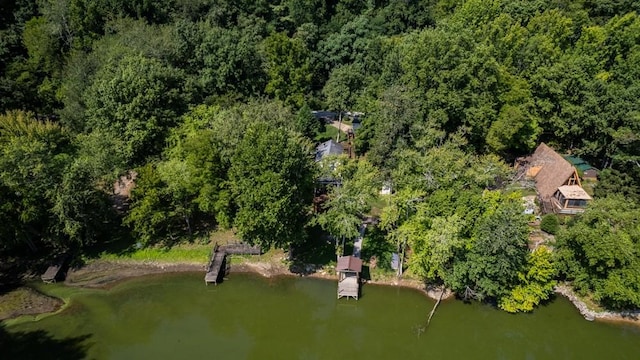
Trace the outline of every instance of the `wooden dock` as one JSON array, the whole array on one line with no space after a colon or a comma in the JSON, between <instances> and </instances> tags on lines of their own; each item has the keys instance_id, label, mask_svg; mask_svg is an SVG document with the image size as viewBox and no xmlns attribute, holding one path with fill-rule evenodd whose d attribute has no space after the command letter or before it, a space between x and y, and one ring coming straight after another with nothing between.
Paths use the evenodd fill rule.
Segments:
<instances>
[{"instance_id":1,"label":"wooden dock","mask_svg":"<svg viewBox=\"0 0 640 360\"><path fill-rule=\"evenodd\" d=\"M360 292L360 275L362 271L362 260L360 259L364 236L367 224L363 222L360 227L358 238L354 241L353 254L352 256L343 256L338 258L336 269L338 276L338 288L337 295L338 299L344 297L358 300Z\"/></svg>"},{"instance_id":2,"label":"wooden dock","mask_svg":"<svg viewBox=\"0 0 640 360\"><path fill-rule=\"evenodd\" d=\"M224 272L223 266L225 262L226 254L224 251L218 251L214 253L214 254L210 262L205 276L205 280L206 284L214 283L216 286L220 279L222 270L222 277L224 277Z\"/></svg>"},{"instance_id":3,"label":"wooden dock","mask_svg":"<svg viewBox=\"0 0 640 360\"><path fill-rule=\"evenodd\" d=\"M205 282L207 285L212 283L217 285L224 277L227 271L227 263L226 258L227 254L250 255L261 255L262 253L260 247L250 245L243 243L227 244L229 245L220 246L216 243L212 251L208 265L206 269Z\"/></svg>"},{"instance_id":4,"label":"wooden dock","mask_svg":"<svg viewBox=\"0 0 640 360\"><path fill-rule=\"evenodd\" d=\"M59 279L63 277L64 270L68 257L65 255L63 255L54 260L54 261L41 276L42 281L45 283L55 283Z\"/></svg>"},{"instance_id":5,"label":"wooden dock","mask_svg":"<svg viewBox=\"0 0 640 360\"><path fill-rule=\"evenodd\" d=\"M262 253L261 248L257 246L252 246L248 244L244 243L236 243L230 244L220 247L228 254L245 255L261 255Z\"/></svg>"},{"instance_id":6,"label":"wooden dock","mask_svg":"<svg viewBox=\"0 0 640 360\"><path fill-rule=\"evenodd\" d=\"M358 299L360 290L360 274L362 270L362 260L353 256L343 256L338 258L336 269L338 276L338 288L337 295L338 299L344 297Z\"/></svg>"}]
</instances>

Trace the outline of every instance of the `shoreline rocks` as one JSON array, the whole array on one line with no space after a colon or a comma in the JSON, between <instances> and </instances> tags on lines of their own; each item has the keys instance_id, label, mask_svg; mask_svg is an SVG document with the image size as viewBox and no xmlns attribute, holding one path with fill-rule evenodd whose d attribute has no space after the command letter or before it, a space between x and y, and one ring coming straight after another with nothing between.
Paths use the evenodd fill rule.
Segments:
<instances>
[{"instance_id":1,"label":"shoreline rocks","mask_svg":"<svg viewBox=\"0 0 640 360\"><path fill-rule=\"evenodd\" d=\"M596 311L589 308L574 292L568 285L559 285L553 290L557 293L567 298L577 308L580 313L586 320L591 321L597 320L629 322L639 324L640 318L640 310L615 312L613 311Z\"/></svg>"}]
</instances>

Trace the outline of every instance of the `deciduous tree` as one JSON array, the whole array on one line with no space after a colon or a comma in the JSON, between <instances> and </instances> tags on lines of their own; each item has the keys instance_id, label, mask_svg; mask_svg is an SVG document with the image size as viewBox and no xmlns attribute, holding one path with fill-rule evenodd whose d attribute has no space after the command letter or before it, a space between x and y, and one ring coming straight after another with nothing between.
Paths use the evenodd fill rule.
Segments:
<instances>
[{"instance_id":1,"label":"deciduous tree","mask_svg":"<svg viewBox=\"0 0 640 360\"><path fill-rule=\"evenodd\" d=\"M293 243L302 241L305 236L305 230L313 194L314 168L311 156L311 148L308 142L290 132L272 128L264 123L254 123L248 127L232 159L229 177L232 192L237 209L234 224L240 236L246 241L266 248L273 247L286 247Z\"/></svg>"}]
</instances>

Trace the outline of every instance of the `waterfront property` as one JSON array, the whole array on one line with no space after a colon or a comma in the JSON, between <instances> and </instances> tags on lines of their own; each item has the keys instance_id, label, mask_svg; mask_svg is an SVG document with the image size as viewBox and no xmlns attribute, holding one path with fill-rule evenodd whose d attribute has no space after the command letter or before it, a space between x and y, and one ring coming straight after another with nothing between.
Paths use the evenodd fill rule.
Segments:
<instances>
[{"instance_id":1,"label":"waterfront property","mask_svg":"<svg viewBox=\"0 0 640 360\"><path fill-rule=\"evenodd\" d=\"M166 273L121 281L105 291L88 288L38 284L40 290L51 296L69 296L69 305L59 314L3 327L1 346L3 359L189 359L214 358L218 360L233 359L328 359L343 358L366 359L540 359L584 360L595 359L637 359L640 352L640 329L626 325L585 321L568 300L561 296L530 314L513 315L479 302L445 301L438 308L438 314L426 332L419 331L435 302L421 292L394 286L367 286L365 302L337 300L335 296L335 281L296 277L280 277L264 278L256 274L233 274L233 280L223 290L202 287L201 275L191 273Z\"/></svg>"},{"instance_id":2,"label":"waterfront property","mask_svg":"<svg viewBox=\"0 0 640 360\"><path fill-rule=\"evenodd\" d=\"M591 198L581 186L580 178L576 169L564 158L544 143L541 143L532 155L528 157L518 159L517 168L527 176L535 180L536 188L542 209L544 213L574 214L582 212Z\"/></svg>"},{"instance_id":3,"label":"waterfront property","mask_svg":"<svg viewBox=\"0 0 640 360\"><path fill-rule=\"evenodd\" d=\"M330 155L334 155L335 156L340 155L344 153L344 148L341 144L337 142L332 139L327 141L320 144L316 147L316 152L315 161L318 162Z\"/></svg>"},{"instance_id":4,"label":"waterfront property","mask_svg":"<svg viewBox=\"0 0 640 360\"><path fill-rule=\"evenodd\" d=\"M359 297L360 283L360 274L362 271L362 260L353 256L343 256L338 258L336 269L338 273L338 288L337 295L338 299L344 297L358 299Z\"/></svg>"}]
</instances>

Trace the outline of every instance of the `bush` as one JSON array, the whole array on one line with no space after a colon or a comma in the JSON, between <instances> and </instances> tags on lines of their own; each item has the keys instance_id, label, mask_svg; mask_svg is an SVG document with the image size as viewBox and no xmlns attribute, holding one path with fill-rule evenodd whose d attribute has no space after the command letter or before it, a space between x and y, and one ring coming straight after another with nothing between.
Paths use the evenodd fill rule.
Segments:
<instances>
[{"instance_id":1,"label":"bush","mask_svg":"<svg viewBox=\"0 0 640 360\"><path fill-rule=\"evenodd\" d=\"M554 235L558 232L559 228L559 222L558 217L554 214L548 214L544 216L543 217L541 221L540 228L544 231L550 234Z\"/></svg>"}]
</instances>

